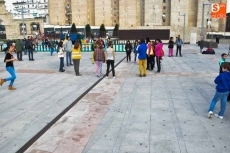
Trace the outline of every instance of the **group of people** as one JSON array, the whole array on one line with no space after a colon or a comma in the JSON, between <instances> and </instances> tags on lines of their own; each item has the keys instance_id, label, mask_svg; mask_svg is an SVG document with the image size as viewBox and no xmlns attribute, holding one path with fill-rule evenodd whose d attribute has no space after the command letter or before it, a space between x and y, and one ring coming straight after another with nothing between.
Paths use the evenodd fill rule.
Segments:
<instances>
[{"instance_id":1,"label":"group of people","mask_svg":"<svg viewBox=\"0 0 230 153\"><path fill-rule=\"evenodd\" d=\"M102 71L102 67L103 63L107 63L106 78L108 78L110 66L112 67L112 74L114 79L115 77L114 63L115 61L115 52L113 48L112 49L112 45L111 41L108 41L108 45L105 51L105 44L101 37L98 37L98 40L94 40L92 46L92 63L96 65L95 68L96 76L100 78L103 78ZM65 72L64 65L64 57L66 57L66 66L74 66L74 68L76 76L80 76L82 75L79 71L80 62L81 56L82 44L81 40L77 40L73 46L73 43L68 36L66 40L61 39L59 43L58 44L58 56L60 60L60 63L59 72ZM73 65L72 63L73 60Z\"/></svg>"},{"instance_id":2,"label":"group of people","mask_svg":"<svg viewBox=\"0 0 230 153\"><path fill-rule=\"evenodd\" d=\"M131 54L133 50L134 56L134 63L136 63L138 57L139 61L138 63L139 65L139 70L140 74L139 75L140 77L144 76L145 78L146 74L146 70L153 70L155 67L155 62L157 65L157 72L160 73L161 69L161 62L162 58L164 55L163 44L161 40L159 39L154 40L156 41L150 41L150 39L151 38L147 37L146 40L142 39L140 41L138 40L135 41L133 46L130 42L131 41L127 41L125 46L127 63L130 63L131 61ZM179 34L174 43L173 38L174 37L170 37L168 44L169 51L168 55L169 57L173 57L174 55L173 51L174 47L174 44L176 44L176 56L178 56L178 52L181 58L182 56L181 51L181 47L183 44L184 43L180 37L180 35Z\"/></svg>"}]
</instances>

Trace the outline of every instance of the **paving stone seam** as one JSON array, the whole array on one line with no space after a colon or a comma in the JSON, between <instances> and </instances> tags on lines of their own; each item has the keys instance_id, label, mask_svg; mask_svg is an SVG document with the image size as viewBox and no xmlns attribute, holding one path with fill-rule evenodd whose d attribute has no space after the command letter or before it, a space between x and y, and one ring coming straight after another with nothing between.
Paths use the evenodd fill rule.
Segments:
<instances>
[{"instance_id":1,"label":"paving stone seam","mask_svg":"<svg viewBox=\"0 0 230 153\"><path fill-rule=\"evenodd\" d=\"M180 126L177 115L176 116L176 111L174 106L173 103L172 98L170 94L169 88L166 82L165 77L164 79L164 84L166 91L167 97L168 99L171 112L172 119L174 124L173 123L176 132L178 143L179 148L181 153L186 152L186 153L188 152L186 147L185 144L184 139L183 141L183 136Z\"/></svg>"}]
</instances>

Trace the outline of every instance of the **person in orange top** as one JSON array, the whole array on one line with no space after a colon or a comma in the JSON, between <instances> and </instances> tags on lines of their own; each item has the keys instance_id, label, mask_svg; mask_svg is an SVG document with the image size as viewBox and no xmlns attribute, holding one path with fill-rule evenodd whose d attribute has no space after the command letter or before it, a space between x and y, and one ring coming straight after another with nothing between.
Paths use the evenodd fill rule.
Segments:
<instances>
[{"instance_id":1,"label":"person in orange top","mask_svg":"<svg viewBox=\"0 0 230 153\"><path fill-rule=\"evenodd\" d=\"M153 70L155 65L154 52L155 47L155 43L153 44L154 43L149 40L147 44L147 48L148 47L146 52L147 56L147 66L146 70Z\"/></svg>"}]
</instances>

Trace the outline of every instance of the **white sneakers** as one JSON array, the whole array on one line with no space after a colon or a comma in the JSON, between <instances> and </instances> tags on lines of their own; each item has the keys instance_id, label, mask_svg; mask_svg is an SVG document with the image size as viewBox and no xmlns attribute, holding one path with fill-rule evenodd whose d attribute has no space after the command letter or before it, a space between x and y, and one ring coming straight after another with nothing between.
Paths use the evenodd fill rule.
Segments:
<instances>
[{"instance_id":1,"label":"white sneakers","mask_svg":"<svg viewBox=\"0 0 230 153\"><path fill-rule=\"evenodd\" d=\"M106 76L106 79L108 79L108 76ZM115 77L114 75L113 79L117 78Z\"/></svg>"},{"instance_id":2,"label":"white sneakers","mask_svg":"<svg viewBox=\"0 0 230 153\"><path fill-rule=\"evenodd\" d=\"M208 118L212 118L213 114L213 112L211 111L209 111L208 116Z\"/></svg>"},{"instance_id":3,"label":"white sneakers","mask_svg":"<svg viewBox=\"0 0 230 153\"><path fill-rule=\"evenodd\" d=\"M211 111L209 111L208 116L208 118L212 118L213 114L213 112ZM214 114L214 116L220 119L223 119L223 116L219 116L218 114Z\"/></svg>"},{"instance_id":4,"label":"white sneakers","mask_svg":"<svg viewBox=\"0 0 230 153\"><path fill-rule=\"evenodd\" d=\"M215 114L215 118L216 117L220 119L223 119L223 116L219 116L218 114Z\"/></svg>"}]
</instances>

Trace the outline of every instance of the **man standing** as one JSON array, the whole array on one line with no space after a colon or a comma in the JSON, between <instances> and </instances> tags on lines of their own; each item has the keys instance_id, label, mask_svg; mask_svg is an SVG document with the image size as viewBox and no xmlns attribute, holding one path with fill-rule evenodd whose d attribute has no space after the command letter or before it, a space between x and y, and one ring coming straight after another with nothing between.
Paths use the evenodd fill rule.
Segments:
<instances>
[{"instance_id":1,"label":"man standing","mask_svg":"<svg viewBox=\"0 0 230 153\"><path fill-rule=\"evenodd\" d=\"M147 57L146 55L147 45L145 44L145 40L143 39L141 39L141 43L137 50L139 55L138 57L139 61L139 69L140 75L138 76L142 77L142 70L144 71L143 76L144 77L146 77L146 61Z\"/></svg>"},{"instance_id":2,"label":"man standing","mask_svg":"<svg viewBox=\"0 0 230 153\"><path fill-rule=\"evenodd\" d=\"M21 41L19 39L17 40L16 41L15 45L17 53L17 58L19 61L23 61L22 58L23 45Z\"/></svg>"},{"instance_id":3,"label":"man standing","mask_svg":"<svg viewBox=\"0 0 230 153\"><path fill-rule=\"evenodd\" d=\"M33 50L32 41L29 39L27 39L25 45L26 50L28 51L29 61L34 61L33 56Z\"/></svg>"},{"instance_id":4,"label":"man standing","mask_svg":"<svg viewBox=\"0 0 230 153\"><path fill-rule=\"evenodd\" d=\"M68 37L67 40L64 45L64 48L66 52L66 60L67 66L72 65L73 65L72 62L72 51L71 53L72 49L72 40L71 42L70 37Z\"/></svg>"},{"instance_id":5,"label":"man standing","mask_svg":"<svg viewBox=\"0 0 230 153\"><path fill-rule=\"evenodd\" d=\"M182 56L181 51L181 47L183 43L182 38L181 40L180 35L178 35L176 42L177 47L176 56L177 58L178 54L178 50L181 58Z\"/></svg>"}]
</instances>

